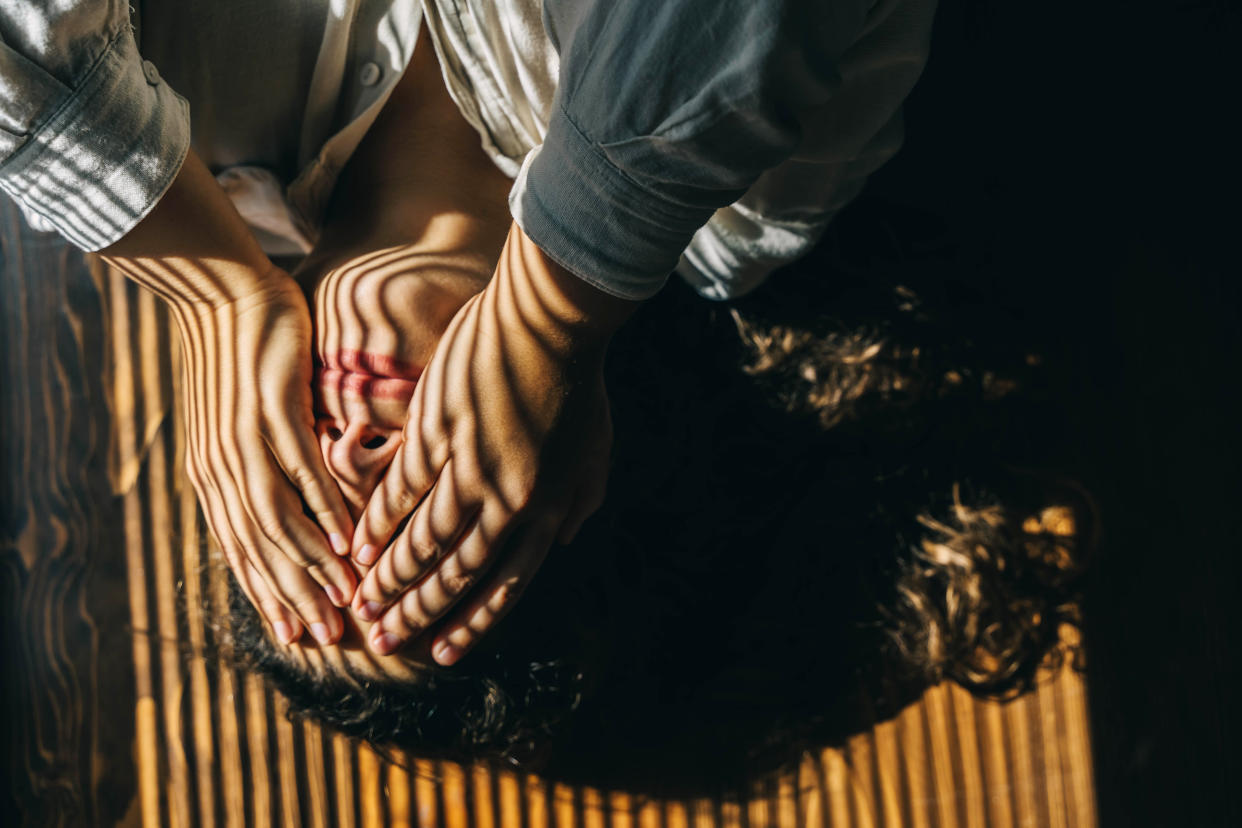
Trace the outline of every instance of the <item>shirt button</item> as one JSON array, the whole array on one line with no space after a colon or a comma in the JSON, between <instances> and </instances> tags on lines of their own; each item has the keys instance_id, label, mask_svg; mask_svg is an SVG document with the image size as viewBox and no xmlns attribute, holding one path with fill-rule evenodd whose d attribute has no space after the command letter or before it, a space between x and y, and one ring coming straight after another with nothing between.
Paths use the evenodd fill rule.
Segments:
<instances>
[{"instance_id":1,"label":"shirt button","mask_svg":"<svg viewBox=\"0 0 1242 828\"><path fill-rule=\"evenodd\" d=\"M144 60L142 66L143 75L148 83L153 86L159 85L160 80L160 76L158 71L154 64L148 60Z\"/></svg>"},{"instance_id":2,"label":"shirt button","mask_svg":"<svg viewBox=\"0 0 1242 828\"><path fill-rule=\"evenodd\" d=\"M381 68L375 62L369 62L362 65L359 75L359 82L364 86L373 86L379 81L382 74Z\"/></svg>"}]
</instances>

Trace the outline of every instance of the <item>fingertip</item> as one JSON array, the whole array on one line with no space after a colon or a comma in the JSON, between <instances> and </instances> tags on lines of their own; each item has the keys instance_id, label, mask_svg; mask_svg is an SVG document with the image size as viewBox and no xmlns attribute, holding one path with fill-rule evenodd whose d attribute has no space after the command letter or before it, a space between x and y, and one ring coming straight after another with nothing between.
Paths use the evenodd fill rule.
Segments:
<instances>
[{"instance_id":1,"label":"fingertip","mask_svg":"<svg viewBox=\"0 0 1242 828\"><path fill-rule=\"evenodd\" d=\"M400 639L392 633L382 631L372 636L371 641L372 650L381 655L389 655L396 651L401 645Z\"/></svg>"},{"instance_id":2,"label":"fingertip","mask_svg":"<svg viewBox=\"0 0 1242 828\"><path fill-rule=\"evenodd\" d=\"M327 645L333 643L333 637L328 625L322 622L313 622L310 626L312 635L320 645Z\"/></svg>"},{"instance_id":3,"label":"fingertip","mask_svg":"<svg viewBox=\"0 0 1242 828\"><path fill-rule=\"evenodd\" d=\"M355 558L358 563L364 566L372 566L379 557L379 551L377 547L370 543L364 543L355 554Z\"/></svg>"},{"instance_id":4,"label":"fingertip","mask_svg":"<svg viewBox=\"0 0 1242 828\"><path fill-rule=\"evenodd\" d=\"M341 608L345 607L349 603L342 590L333 584L329 583L323 587L329 599L336 607Z\"/></svg>"},{"instance_id":5,"label":"fingertip","mask_svg":"<svg viewBox=\"0 0 1242 828\"><path fill-rule=\"evenodd\" d=\"M332 550L339 556L345 556L349 554L349 545L345 540L342 534L335 532L329 533L329 540Z\"/></svg>"},{"instance_id":6,"label":"fingertip","mask_svg":"<svg viewBox=\"0 0 1242 828\"><path fill-rule=\"evenodd\" d=\"M272 623L273 633L278 641L283 645L290 645L296 640L297 636L296 632L291 624L283 620L277 620Z\"/></svg>"},{"instance_id":7,"label":"fingertip","mask_svg":"<svg viewBox=\"0 0 1242 828\"><path fill-rule=\"evenodd\" d=\"M451 643L446 638L441 638L435 642L432 648L432 656L435 661L442 666L447 667L453 666L465 653L465 649Z\"/></svg>"}]
</instances>

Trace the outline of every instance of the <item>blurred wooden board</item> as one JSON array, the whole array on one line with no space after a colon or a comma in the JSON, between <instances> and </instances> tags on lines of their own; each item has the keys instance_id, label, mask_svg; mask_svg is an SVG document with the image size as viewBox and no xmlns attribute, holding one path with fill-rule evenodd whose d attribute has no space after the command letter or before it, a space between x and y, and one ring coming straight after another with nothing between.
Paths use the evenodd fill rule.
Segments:
<instances>
[{"instance_id":1,"label":"blurred wooden board","mask_svg":"<svg viewBox=\"0 0 1242 828\"><path fill-rule=\"evenodd\" d=\"M562 786L497 768L415 760L398 754L391 761L312 724L287 721L281 698L256 678L222 666L212 656L212 618L222 617L222 573L208 565L204 528L182 466L182 435L176 417L177 378L167 319L152 298L97 264L92 271L60 242L22 229L11 205L0 199L0 284L4 326L3 422L5 487L2 544L4 597L5 804L27 824L261 825L627 828L734 826L1093 826L1096 822L1085 692L1082 678L1068 668L1044 681L1036 691L1007 704L978 701L954 685L936 686L894 718L837 746L806 756L797 771L759 782L746 799L653 801L620 792Z\"/></svg>"}]
</instances>

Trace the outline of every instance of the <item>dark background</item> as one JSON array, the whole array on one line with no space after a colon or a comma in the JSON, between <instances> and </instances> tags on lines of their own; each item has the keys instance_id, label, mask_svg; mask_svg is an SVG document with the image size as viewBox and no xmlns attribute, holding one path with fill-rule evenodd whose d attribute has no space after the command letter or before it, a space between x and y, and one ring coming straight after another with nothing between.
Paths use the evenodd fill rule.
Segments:
<instances>
[{"instance_id":1,"label":"dark background","mask_svg":"<svg viewBox=\"0 0 1242 828\"><path fill-rule=\"evenodd\" d=\"M1238 395L1239 320L1238 201L1238 60L1242 15L1235 4L1206 0L1109 6L948 0L940 6L929 66L907 106L907 145L900 155L874 177L867 193L939 217L961 245L958 262L1013 282L1034 322L1046 321L1082 467L1076 471L1098 500L1104 540L1087 583L1088 687L1100 817L1103 826L1242 825L1239 797L1238 658L1233 605L1240 578Z\"/></svg>"}]
</instances>

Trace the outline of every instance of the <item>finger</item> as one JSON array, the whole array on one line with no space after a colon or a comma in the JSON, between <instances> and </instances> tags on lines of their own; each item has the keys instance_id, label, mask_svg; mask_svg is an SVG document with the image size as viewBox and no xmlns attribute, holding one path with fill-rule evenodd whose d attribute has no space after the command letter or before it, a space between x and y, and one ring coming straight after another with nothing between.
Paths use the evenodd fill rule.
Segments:
<instances>
[{"instance_id":1,"label":"finger","mask_svg":"<svg viewBox=\"0 0 1242 828\"><path fill-rule=\"evenodd\" d=\"M370 498L356 527L351 545L355 559L365 567L373 564L400 524L416 507L434 484L449 456L448 436L450 432L446 411L446 388L445 349L453 344L455 332L460 328L468 302L450 324L417 385L409 407L409 415L402 433L402 443L384 478Z\"/></svg>"},{"instance_id":2,"label":"finger","mask_svg":"<svg viewBox=\"0 0 1242 828\"><path fill-rule=\"evenodd\" d=\"M273 421L269 425L268 443L276 460L284 474L300 494L326 536L330 547L338 555L347 555L349 550L348 538L352 536L353 527L345 501L336 482L332 478L323 460L312 428L288 422Z\"/></svg>"},{"instance_id":3,"label":"finger","mask_svg":"<svg viewBox=\"0 0 1242 828\"><path fill-rule=\"evenodd\" d=\"M302 626L297 617L280 602L268 586L262 576L248 561L242 560L239 566L234 569L235 576L246 597L268 624L276 640L285 645L295 642L301 636Z\"/></svg>"},{"instance_id":4,"label":"finger","mask_svg":"<svg viewBox=\"0 0 1242 828\"><path fill-rule=\"evenodd\" d=\"M273 464L264 469L255 465L248 466L241 480L246 486L246 510L266 540L297 565L308 571L336 606L345 606L352 597L356 586L354 570L330 549L322 532L302 511L302 502Z\"/></svg>"},{"instance_id":5,"label":"finger","mask_svg":"<svg viewBox=\"0 0 1242 828\"><path fill-rule=\"evenodd\" d=\"M463 537L460 543L443 559L439 565L418 584L404 593L397 602L386 611L370 632L369 639L373 650L382 655L390 654L431 626L473 587L485 572L492 558L489 553L496 545L480 519Z\"/></svg>"},{"instance_id":6,"label":"finger","mask_svg":"<svg viewBox=\"0 0 1242 828\"><path fill-rule=\"evenodd\" d=\"M340 612L329 603L323 591L319 588L308 572L278 553L273 555L265 581L281 603L291 611L306 627L317 642L322 645L334 644L339 640L345 629ZM260 569L260 575L266 574Z\"/></svg>"},{"instance_id":7,"label":"finger","mask_svg":"<svg viewBox=\"0 0 1242 828\"><path fill-rule=\"evenodd\" d=\"M206 462L204 468L212 470L212 482L224 502L225 516L232 526L237 539L259 571L268 577L272 562L268 557L272 548L312 571L334 603L347 604L356 584L353 572L332 553L319 529L305 516L295 490L284 477L270 453L268 444L260 434L252 431L244 435L229 434L227 439L209 441L202 449ZM216 401L210 394L206 423L220 422L220 413L237 409L230 383L220 393L223 401ZM270 547L259 553L257 549L260 537ZM274 591L282 595L279 585L272 584ZM254 463L254 451L259 452L260 460Z\"/></svg>"},{"instance_id":8,"label":"finger","mask_svg":"<svg viewBox=\"0 0 1242 828\"><path fill-rule=\"evenodd\" d=\"M226 514L239 516L231 524L235 536L247 560L261 576L271 591L283 605L293 613L321 644L335 643L343 631L343 622L323 589L316 585L315 575L323 576L316 567L302 568L262 535L248 519L237 492L228 487L221 487ZM329 556L330 560L341 562L334 556Z\"/></svg>"},{"instance_id":9,"label":"finger","mask_svg":"<svg viewBox=\"0 0 1242 828\"><path fill-rule=\"evenodd\" d=\"M224 514L223 505L213 486L206 486L199 475L195 475L195 485L206 522L230 569L247 598L271 628L276 639L286 645L293 643L301 636L302 628L298 620L276 597L259 572L247 559Z\"/></svg>"},{"instance_id":10,"label":"finger","mask_svg":"<svg viewBox=\"0 0 1242 828\"><path fill-rule=\"evenodd\" d=\"M503 562L479 584L473 592L443 625L432 644L431 651L434 660L443 666L452 666L474 647L482 636L495 626L514 606L547 556L552 541L552 532L530 532L518 545L506 551Z\"/></svg>"},{"instance_id":11,"label":"finger","mask_svg":"<svg viewBox=\"0 0 1242 828\"><path fill-rule=\"evenodd\" d=\"M449 460L435 485L401 532L364 578L356 593L353 606L359 616L368 622L377 619L384 608L402 592L418 582L469 528L477 514L477 510L469 510L462 501L460 488L453 483L453 461Z\"/></svg>"},{"instance_id":12,"label":"finger","mask_svg":"<svg viewBox=\"0 0 1242 828\"><path fill-rule=\"evenodd\" d=\"M421 438L417 436L417 426L411 427L416 417L412 414L411 421L407 423L402 443L380 484L372 494L355 529L352 545L354 559L363 566L373 566L402 520L412 513L434 483L446 459L434 465Z\"/></svg>"}]
</instances>

